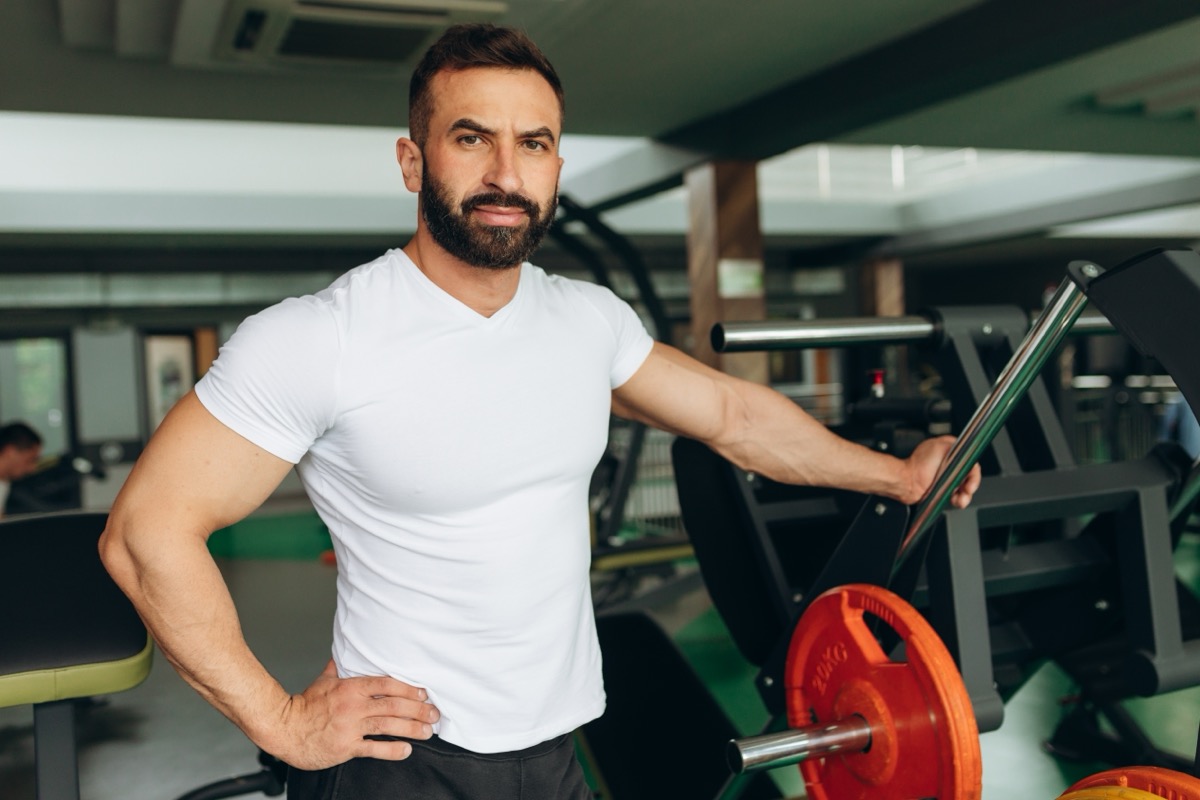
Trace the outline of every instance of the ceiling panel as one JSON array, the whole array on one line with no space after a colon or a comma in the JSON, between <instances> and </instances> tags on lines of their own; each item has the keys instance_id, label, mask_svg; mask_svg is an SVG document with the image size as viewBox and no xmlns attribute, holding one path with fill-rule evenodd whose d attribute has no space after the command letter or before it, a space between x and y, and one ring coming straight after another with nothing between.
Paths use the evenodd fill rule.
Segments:
<instances>
[{"instance_id":1,"label":"ceiling panel","mask_svg":"<svg viewBox=\"0 0 1200 800\"><path fill-rule=\"evenodd\" d=\"M710 156L782 159L763 183L766 202L784 204L767 213L772 220L824 197L843 196L866 207L872 197L901 195L907 203L942 180L975 168L1009 169L990 153L987 165L968 163L976 149L1200 156L1200 128L1193 109L1200 100L1200 9L1193 0L1008 0L1002 3L973 0L759 0L741 4L720 0L510 0L502 21L526 28L554 60L568 88L567 133L638 135L660 138L624 156L622 171L597 161L583 178L620 174L596 202L618 202L677 184L680 170ZM225 0L27 0L0 4L0 109L74 114L371 126L394 130L406 124L407 73L387 75L342 69L307 69L293 73L199 68L208 57L204 38L192 43L193 59L170 58L164 48L185 51L186 34L221 17ZM826 142L877 145L871 164L831 169ZM186 137L144 161L160 165L188 159ZM836 223L869 225L870 216L841 214ZM46 168L62 168L63 157Z\"/></svg>"}]
</instances>

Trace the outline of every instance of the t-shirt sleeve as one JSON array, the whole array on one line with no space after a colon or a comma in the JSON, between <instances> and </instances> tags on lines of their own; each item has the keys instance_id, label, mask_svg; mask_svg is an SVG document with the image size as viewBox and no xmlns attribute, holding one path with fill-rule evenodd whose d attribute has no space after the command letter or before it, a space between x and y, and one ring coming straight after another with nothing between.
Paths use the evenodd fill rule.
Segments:
<instances>
[{"instance_id":1,"label":"t-shirt sleeve","mask_svg":"<svg viewBox=\"0 0 1200 800\"><path fill-rule=\"evenodd\" d=\"M261 448L291 463L297 463L317 438L331 425L337 397L337 359L340 341L332 318L316 297L290 299L246 319L220 351L217 359L195 388L198 399L220 422Z\"/></svg>"},{"instance_id":2,"label":"t-shirt sleeve","mask_svg":"<svg viewBox=\"0 0 1200 800\"><path fill-rule=\"evenodd\" d=\"M654 344L654 340L647 331L643 322L631 306L607 288L592 284L584 284L586 293L593 304L604 317L612 329L616 346L610 369L610 386L614 389L618 388L633 376L645 361Z\"/></svg>"}]
</instances>

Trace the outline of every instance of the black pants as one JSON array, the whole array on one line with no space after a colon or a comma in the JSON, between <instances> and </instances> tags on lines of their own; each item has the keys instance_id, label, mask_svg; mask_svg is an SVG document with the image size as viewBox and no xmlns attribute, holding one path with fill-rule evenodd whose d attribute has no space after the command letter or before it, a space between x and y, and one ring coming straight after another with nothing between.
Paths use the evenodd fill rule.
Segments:
<instances>
[{"instance_id":1,"label":"black pants","mask_svg":"<svg viewBox=\"0 0 1200 800\"><path fill-rule=\"evenodd\" d=\"M497 754L477 754L438 739L413 742L413 754L402 762L360 758L329 769L312 772L291 769L287 781L287 800L593 800L576 756L571 735L565 735L524 750Z\"/></svg>"}]
</instances>

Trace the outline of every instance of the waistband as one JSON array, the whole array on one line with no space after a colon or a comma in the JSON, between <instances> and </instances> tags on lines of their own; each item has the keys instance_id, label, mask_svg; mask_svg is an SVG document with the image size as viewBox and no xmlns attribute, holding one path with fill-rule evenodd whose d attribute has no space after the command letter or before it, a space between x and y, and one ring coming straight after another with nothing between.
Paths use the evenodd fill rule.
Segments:
<instances>
[{"instance_id":1,"label":"waistband","mask_svg":"<svg viewBox=\"0 0 1200 800\"><path fill-rule=\"evenodd\" d=\"M492 753L479 753L471 751L446 741L435 735L425 740L410 740L414 747L425 747L440 753L452 755L468 755L475 758L500 761L505 760L518 760L541 756L551 752L564 745L568 740L571 734L563 734L554 738L520 750Z\"/></svg>"}]
</instances>

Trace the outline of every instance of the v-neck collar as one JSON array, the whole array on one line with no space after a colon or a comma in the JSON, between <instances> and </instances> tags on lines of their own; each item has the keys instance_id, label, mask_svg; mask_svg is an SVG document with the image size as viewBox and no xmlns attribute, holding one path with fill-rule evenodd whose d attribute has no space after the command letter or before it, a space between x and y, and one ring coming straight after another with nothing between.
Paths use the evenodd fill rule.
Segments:
<instances>
[{"instance_id":1,"label":"v-neck collar","mask_svg":"<svg viewBox=\"0 0 1200 800\"><path fill-rule=\"evenodd\" d=\"M409 269L415 282L421 286L433 298L457 316L482 327L495 326L514 314L519 306L525 293L523 289L526 282L526 271L529 264L523 263L516 267L519 271L518 284L513 296L508 302L489 317L480 313L445 290L429 278L403 250L399 250L403 266Z\"/></svg>"}]
</instances>

